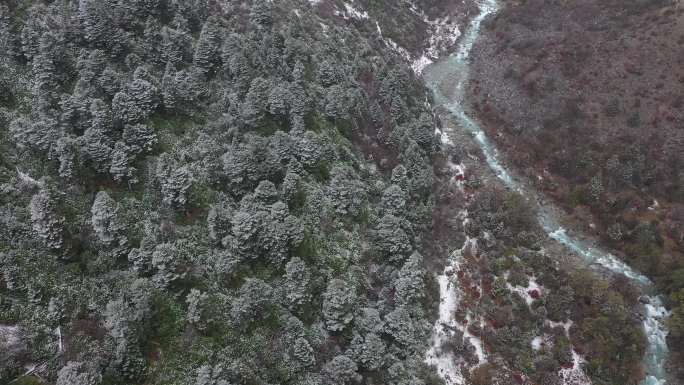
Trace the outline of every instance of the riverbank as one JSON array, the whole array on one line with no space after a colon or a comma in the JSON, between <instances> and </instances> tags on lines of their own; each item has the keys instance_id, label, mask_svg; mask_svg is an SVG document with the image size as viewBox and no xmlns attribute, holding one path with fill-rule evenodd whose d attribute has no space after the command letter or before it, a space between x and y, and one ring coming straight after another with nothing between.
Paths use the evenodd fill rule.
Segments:
<instances>
[{"instance_id":1,"label":"riverbank","mask_svg":"<svg viewBox=\"0 0 684 385\"><path fill-rule=\"evenodd\" d=\"M479 31L477 19L471 28L464 36L458 51L447 59L429 68L425 77L428 84L434 91L436 100L456 118L461 127L472 134L476 143L480 146L486 162L500 180L510 189L526 196L528 201L533 207L544 208L544 202L534 198L538 195L518 180L525 180L514 176L501 160L499 154L477 122L468 116L464 91L469 72L468 57ZM570 236L559 228L559 221L554 217L557 210L551 205L551 209L537 210L539 221L551 238L563 244L590 264L597 264L610 271L623 275L641 285L648 285L648 280L620 262L613 256L591 247L586 241ZM658 299L654 298L650 304L659 308L657 312L650 311L646 313L645 329L648 339L648 355L659 354L658 359L654 360L646 359L644 364L649 376L644 383L664 383L661 357L667 354L661 317L665 312L663 307L658 305ZM597 352L595 345L589 353L590 358L587 367L594 379L620 380L624 383L630 383L642 376L632 362L626 364L635 371L632 375L626 375L623 367L621 372L609 367L607 362L597 359L606 354L605 349ZM593 334L610 333L610 330L601 330L586 313L573 315L580 316L579 322L584 324L583 333ZM618 338L630 338L626 336L620 336L610 344L619 345L626 342ZM490 13L495 10L496 4L488 1L483 7L489 7ZM609 317L616 315L614 311L602 316ZM636 319L630 323L635 326ZM640 358L644 353L638 353Z\"/></svg>"},{"instance_id":2,"label":"riverbank","mask_svg":"<svg viewBox=\"0 0 684 385\"><path fill-rule=\"evenodd\" d=\"M664 303L673 310L668 343L674 350L669 370L683 382L684 376L681 359L684 348L684 297L678 294L684 290L684 209L681 166L684 153L684 133L681 129L681 85L683 77L680 54L684 27L684 11L671 1L621 2L586 0L562 3L539 0L509 6L486 26L473 51L473 79L468 89L468 96L485 132L505 152L508 159L559 211L565 227L587 235L629 265L650 278L664 296Z\"/></svg>"}]
</instances>

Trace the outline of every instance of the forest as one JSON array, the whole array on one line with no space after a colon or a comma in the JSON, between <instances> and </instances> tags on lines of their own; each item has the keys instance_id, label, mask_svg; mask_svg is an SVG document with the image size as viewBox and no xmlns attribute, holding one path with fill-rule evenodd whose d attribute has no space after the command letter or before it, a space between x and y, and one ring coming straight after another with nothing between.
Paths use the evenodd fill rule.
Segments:
<instances>
[{"instance_id":1,"label":"forest","mask_svg":"<svg viewBox=\"0 0 684 385\"><path fill-rule=\"evenodd\" d=\"M458 317L483 321L465 326L484 346L488 361L477 366L476 350L469 336L457 332L442 350L457 353L472 370L467 371L467 384L564 384L563 369L573 368L574 351L587 357L584 369L594 384L635 384L640 380L645 341L638 310L640 293L630 282L558 262L572 258L566 250L551 246L534 218L534 211L521 196L490 182L477 149L467 139L447 147L434 131L446 126L432 105L432 95L390 39L406 44L409 55L425 47L412 33L428 34L423 18L391 1L353 3L376 17L386 10L415 24L403 31L393 18L353 17L343 1L85 0L9 0L0 4L0 383L23 385L152 385L353 384L434 385L446 382L425 360L440 302L435 273L444 267L451 252L463 247L464 261L457 280L467 289ZM428 0L414 3L426 18L459 11ZM468 175L454 179L453 164L468 164ZM479 248L468 249L468 239L480 239ZM458 212L467 212L469 220L459 221ZM526 291L534 281L540 289Z\"/></svg>"}]
</instances>

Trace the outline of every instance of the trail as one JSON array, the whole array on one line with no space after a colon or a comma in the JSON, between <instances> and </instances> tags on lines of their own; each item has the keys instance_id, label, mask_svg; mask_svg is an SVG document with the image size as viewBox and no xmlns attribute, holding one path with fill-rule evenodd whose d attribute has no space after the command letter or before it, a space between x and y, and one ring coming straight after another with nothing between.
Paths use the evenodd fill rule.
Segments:
<instances>
[{"instance_id":1,"label":"trail","mask_svg":"<svg viewBox=\"0 0 684 385\"><path fill-rule=\"evenodd\" d=\"M615 256L593 245L583 238L571 234L561 226L557 216L559 211L524 183L523 179L518 177L502 162L498 149L489 139L479 123L468 115L465 97L465 89L469 76L469 56L475 42L479 36L481 24L488 16L497 12L499 5L496 0L482 0L479 5L481 13L472 20L470 25L464 34L456 52L443 60L425 69L424 76L427 85L433 92L437 103L445 108L453 115L463 128L471 134L483 153L488 165L505 186L522 194L537 205L538 221L551 238L562 244L584 259L589 265L602 267L614 273L623 275L637 283L647 291L653 291L653 284L647 277L635 270ZM667 332L664 322L668 314L660 295L648 296L645 318L643 324L648 342L647 350L644 357L644 366L647 375L640 385L663 385L667 384L665 368L668 351L666 340ZM440 322L450 320L448 314L442 319L443 312L458 306L458 294L456 289L441 284L443 280L448 280L448 269L453 269L453 264L458 262L452 261L443 275L439 276L441 293L446 300L440 303ZM435 360L439 371L448 384L462 384L456 380L460 375L449 359ZM432 354L440 339L447 336L436 333Z\"/></svg>"}]
</instances>

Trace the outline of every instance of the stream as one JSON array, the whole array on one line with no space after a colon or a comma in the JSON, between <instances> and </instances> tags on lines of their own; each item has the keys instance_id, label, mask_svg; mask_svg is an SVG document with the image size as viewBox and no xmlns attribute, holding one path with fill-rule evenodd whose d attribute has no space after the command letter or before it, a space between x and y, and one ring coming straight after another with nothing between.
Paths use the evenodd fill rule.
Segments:
<instances>
[{"instance_id":1,"label":"stream","mask_svg":"<svg viewBox=\"0 0 684 385\"><path fill-rule=\"evenodd\" d=\"M468 115L465 97L465 90L469 75L469 55L479 35L482 22L490 15L498 11L499 3L495 0L481 0L479 5L480 13L471 21L470 25L463 35L455 53L431 66L427 67L423 75L427 85L433 92L437 104L448 110L455 118L462 128L471 134L485 156L488 165L505 186L524 195L537 204L538 220L550 237L574 252L588 264L606 269L614 273L623 275L634 281L647 292L652 292L654 286L648 278L632 268L613 255L596 246L581 236L574 236L561 226L558 216L562 211L557 209L510 171L502 161L496 146L491 142L477 121ZM665 366L668 354L666 340L667 332L664 322L668 314L660 295L646 296L645 313L643 324L648 343L643 362L646 375L640 385L663 385L667 384ZM439 325L453 325L453 315L448 312L455 307L460 295L459 291L447 284L449 270L437 278L440 283L440 318L435 326L435 333L433 347L428 353L427 361L435 364L447 384L461 384L461 376L449 359L436 359L435 352L438 348L441 339L447 338L447 334L439 331ZM446 270L453 269L457 261L450 261L451 265Z\"/></svg>"}]
</instances>

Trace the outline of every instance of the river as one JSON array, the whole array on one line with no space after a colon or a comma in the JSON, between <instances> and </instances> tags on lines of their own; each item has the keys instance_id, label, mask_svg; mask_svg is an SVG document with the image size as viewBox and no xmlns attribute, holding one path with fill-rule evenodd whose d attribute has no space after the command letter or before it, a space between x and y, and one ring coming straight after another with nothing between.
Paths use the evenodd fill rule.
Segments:
<instances>
[{"instance_id":1,"label":"river","mask_svg":"<svg viewBox=\"0 0 684 385\"><path fill-rule=\"evenodd\" d=\"M558 216L561 212L530 187L503 162L498 150L475 119L468 114L465 89L469 76L469 55L479 35L482 22L500 8L497 0L481 0L479 6L480 12L471 22L454 53L448 57L426 68L423 75L427 85L433 92L436 103L450 112L463 129L467 130L481 149L488 165L505 186L524 195L538 206L538 220L550 237L570 249L590 265L600 267L625 276L634 281L647 292L654 292L654 286L648 278L632 268L610 253L594 245L585 238L573 235L561 226ZM661 297L654 294L647 297L643 324L648 343L643 362L647 374L640 385L663 385L667 383L665 365L668 354L666 340L667 332L664 322L668 314ZM449 320L448 310L455 306L451 299L440 303L440 318L445 317ZM442 297L449 299L457 294L448 292L448 286L440 280ZM452 368L439 368L442 376ZM459 383L452 379L446 383Z\"/></svg>"}]
</instances>

